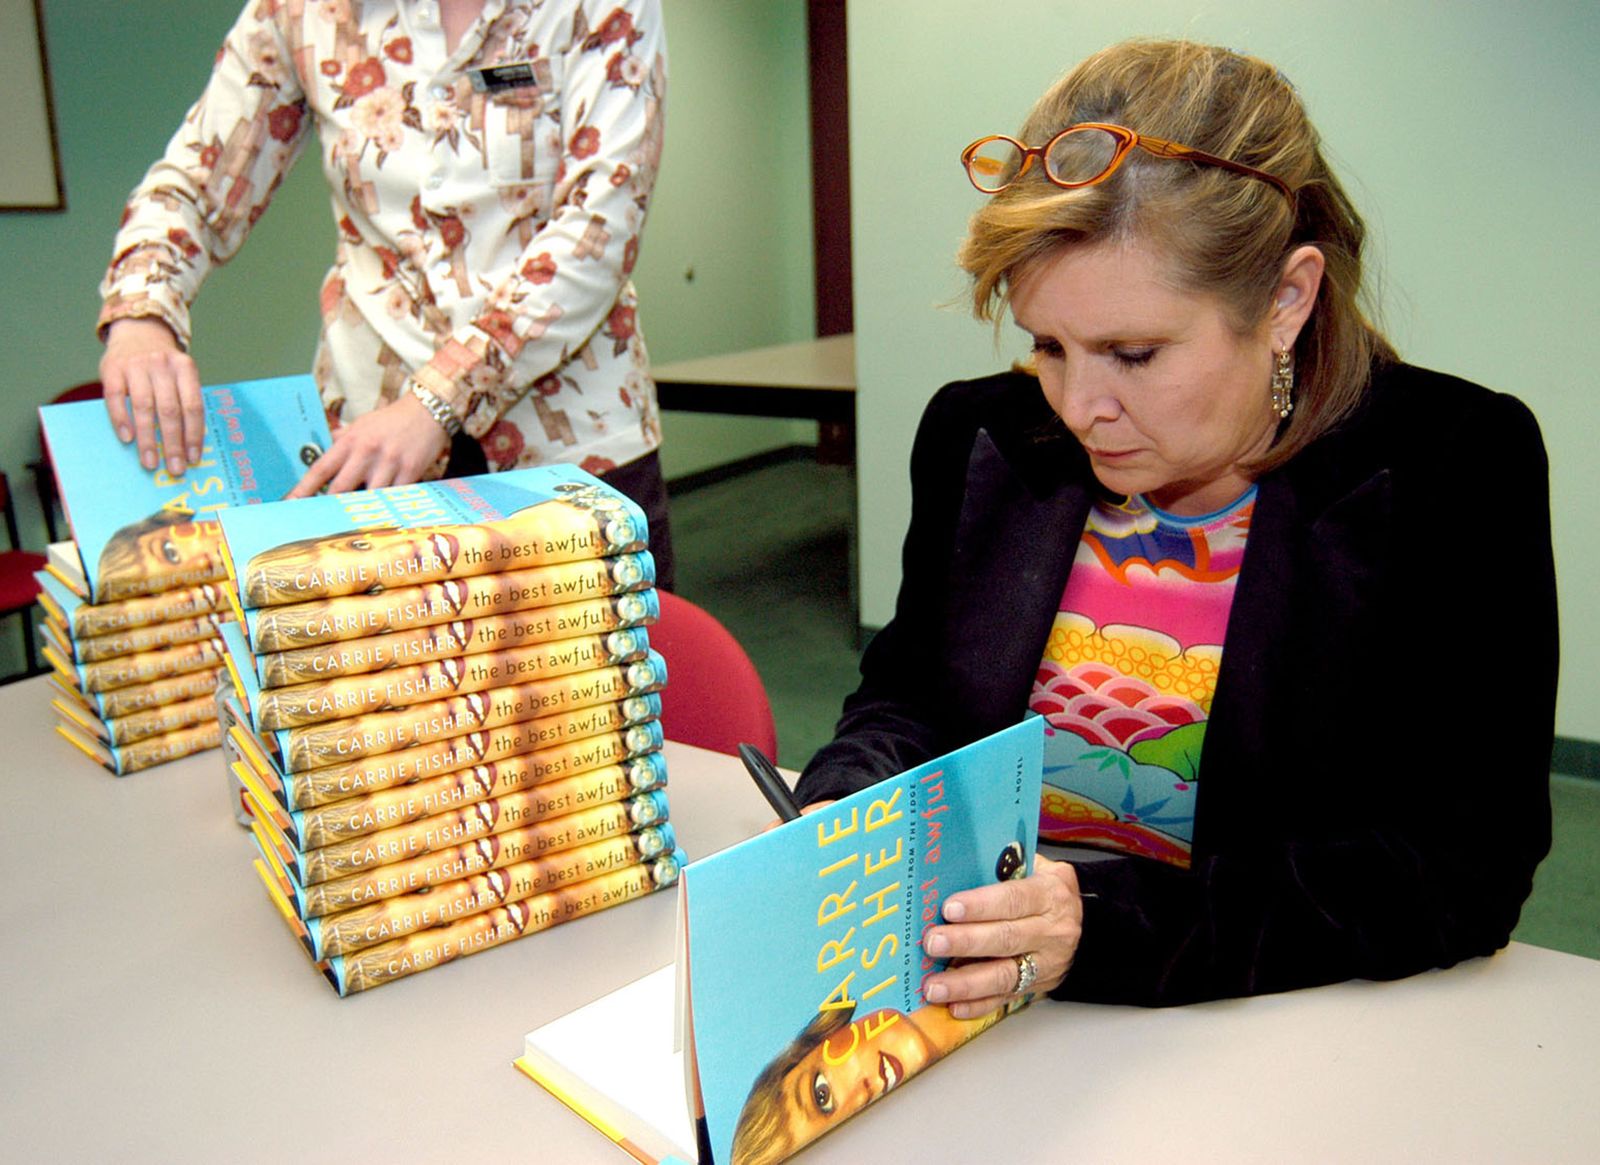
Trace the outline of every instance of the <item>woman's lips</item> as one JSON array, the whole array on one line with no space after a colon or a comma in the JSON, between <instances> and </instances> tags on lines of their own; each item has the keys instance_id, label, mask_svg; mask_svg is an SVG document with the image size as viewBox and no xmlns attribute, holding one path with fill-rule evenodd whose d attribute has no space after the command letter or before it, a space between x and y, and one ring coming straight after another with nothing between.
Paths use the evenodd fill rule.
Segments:
<instances>
[{"instance_id":1,"label":"woman's lips","mask_svg":"<svg viewBox=\"0 0 1600 1165\"><path fill-rule=\"evenodd\" d=\"M1115 450L1107 450L1091 448L1087 450L1093 459L1104 461L1123 459L1130 457L1137 453L1137 449Z\"/></svg>"},{"instance_id":2,"label":"woman's lips","mask_svg":"<svg viewBox=\"0 0 1600 1165\"><path fill-rule=\"evenodd\" d=\"M892 1090L904 1078L903 1067L896 1057L885 1053L880 1053L879 1074L883 1082L885 1094Z\"/></svg>"}]
</instances>

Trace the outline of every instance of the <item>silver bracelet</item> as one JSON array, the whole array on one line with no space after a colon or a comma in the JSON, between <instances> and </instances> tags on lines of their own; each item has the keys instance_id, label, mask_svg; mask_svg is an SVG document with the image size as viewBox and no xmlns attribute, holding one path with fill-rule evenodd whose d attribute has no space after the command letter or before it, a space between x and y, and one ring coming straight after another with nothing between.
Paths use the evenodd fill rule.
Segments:
<instances>
[{"instance_id":1,"label":"silver bracelet","mask_svg":"<svg viewBox=\"0 0 1600 1165\"><path fill-rule=\"evenodd\" d=\"M433 392L413 380L410 385L411 394L422 403L432 418L444 431L447 437L453 438L462 431L462 422L451 407Z\"/></svg>"}]
</instances>

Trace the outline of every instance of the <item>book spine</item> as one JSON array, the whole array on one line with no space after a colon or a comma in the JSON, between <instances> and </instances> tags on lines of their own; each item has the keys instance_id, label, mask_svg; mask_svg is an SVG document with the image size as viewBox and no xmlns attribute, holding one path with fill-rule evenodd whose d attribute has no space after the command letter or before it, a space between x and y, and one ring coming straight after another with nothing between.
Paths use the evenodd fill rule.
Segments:
<instances>
[{"instance_id":1,"label":"book spine","mask_svg":"<svg viewBox=\"0 0 1600 1165\"><path fill-rule=\"evenodd\" d=\"M47 619L65 632L70 623L70 618L63 606L43 584L51 579L47 571L36 571L33 576L41 585L35 596L35 600L44 612Z\"/></svg>"},{"instance_id":2,"label":"book spine","mask_svg":"<svg viewBox=\"0 0 1600 1165\"><path fill-rule=\"evenodd\" d=\"M59 659L74 660L76 657L73 643L63 624L55 618L48 616L36 624L42 644L52 648Z\"/></svg>"},{"instance_id":3,"label":"book spine","mask_svg":"<svg viewBox=\"0 0 1600 1165\"><path fill-rule=\"evenodd\" d=\"M80 665L79 672L82 687L86 692L101 693L132 685L218 667L222 663L223 647L221 639L209 639L190 644Z\"/></svg>"},{"instance_id":4,"label":"book spine","mask_svg":"<svg viewBox=\"0 0 1600 1165\"><path fill-rule=\"evenodd\" d=\"M528 825L531 819L501 797L311 851L294 851L293 867L302 884L308 887L463 843L481 837ZM667 798L658 790L568 814L558 822L540 822L539 852L551 852L625 833L667 820ZM659 780L650 763L659 757L643 757L619 767L630 782L647 786L652 778ZM626 775L630 769L639 774L638 782Z\"/></svg>"},{"instance_id":5,"label":"book spine","mask_svg":"<svg viewBox=\"0 0 1600 1165\"><path fill-rule=\"evenodd\" d=\"M614 494L596 489L590 502L577 495L533 504L506 517L478 523L392 529L370 529L288 543L255 555L244 565L239 591L247 607L265 607L367 591L377 586L387 587L482 575L523 567L611 556L644 550L644 533L625 510Z\"/></svg>"},{"instance_id":6,"label":"book spine","mask_svg":"<svg viewBox=\"0 0 1600 1165\"><path fill-rule=\"evenodd\" d=\"M257 670L262 688L272 688L388 669L452 656L476 655L509 647L574 638L655 623L660 607L652 590L526 612L458 620L337 643L256 655Z\"/></svg>"},{"instance_id":7,"label":"book spine","mask_svg":"<svg viewBox=\"0 0 1600 1165\"><path fill-rule=\"evenodd\" d=\"M92 637L77 637L73 640L77 659L85 663L94 662L182 645L216 637L220 624L232 618L228 613L207 613Z\"/></svg>"},{"instance_id":8,"label":"book spine","mask_svg":"<svg viewBox=\"0 0 1600 1165\"><path fill-rule=\"evenodd\" d=\"M498 831L335 879L295 887L294 897L307 920L453 880L476 871L517 863L585 843L621 835L608 818L606 831L592 836L580 829L572 834L552 831L547 823L566 821L582 824L574 815L665 789L667 770L652 757L625 765L613 765L496 797L489 802ZM637 829L665 827L659 819ZM300 868L303 862L292 858L289 864Z\"/></svg>"},{"instance_id":9,"label":"book spine","mask_svg":"<svg viewBox=\"0 0 1600 1165\"><path fill-rule=\"evenodd\" d=\"M51 672L48 677L48 681L59 697L70 702L84 712L99 718L100 714L97 706L91 702L91 697L85 695L75 684L71 683L60 672Z\"/></svg>"},{"instance_id":10,"label":"book spine","mask_svg":"<svg viewBox=\"0 0 1600 1165\"><path fill-rule=\"evenodd\" d=\"M328 976L342 996L356 993L629 901L676 882L680 867L675 857L606 874L590 880L507 904L450 924L377 945L350 956L340 956L329 960Z\"/></svg>"},{"instance_id":11,"label":"book spine","mask_svg":"<svg viewBox=\"0 0 1600 1165\"><path fill-rule=\"evenodd\" d=\"M540 855L560 854L568 851L548 848L549 831L537 822L360 873L306 887L291 882L291 895L304 919L314 919L337 914L464 878L469 875L541 859ZM666 822L574 848L572 852L604 852L601 847L625 845L636 861L651 859L677 847L672 825ZM587 806L610 803L635 793L625 782L613 775L603 779L621 790L613 798L596 773L568 780L582 782L604 799L581 802Z\"/></svg>"},{"instance_id":12,"label":"book spine","mask_svg":"<svg viewBox=\"0 0 1600 1165\"><path fill-rule=\"evenodd\" d=\"M108 720L122 718L137 712L181 701L214 691L220 667L213 666L178 675L129 686L91 696L96 702L102 717Z\"/></svg>"},{"instance_id":13,"label":"book spine","mask_svg":"<svg viewBox=\"0 0 1600 1165\"><path fill-rule=\"evenodd\" d=\"M506 686L382 712L282 730L274 734L286 771L299 772L424 744L441 739L615 701L628 702L660 689L666 682L665 662L654 652L631 664ZM632 719L646 718L630 712Z\"/></svg>"},{"instance_id":14,"label":"book spine","mask_svg":"<svg viewBox=\"0 0 1600 1165\"><path fill-rule=\"evenodd\" d=\"M44 569L64 587L85 603L89 598L87 583L82 571L82 562L74 541L51 543L47 548L48 557Z\"/></svg>"},{"instance_id":15,"label":"book spine","mask_svg":"<svg viewBox=\"0 0 1600 1165\"><path fill-rule=\"evenodd\" d=\"M477 872L424 890L399 896L307 922L307 946L314 959L322 959L350 953L493 908L638 865L646 860L637 847L634 834L540 858Z\"/></svg>"},{"instance_id":16,"label":"book spine","mask_svg":"<svg viewBox=\"0 0 1600 1165\"><path fill-rule=\"evenodd\" d=\"M371 833L526 788L535 784L621 762L661 748L661 729L656 721L565 745L533 752L518 749L521 742L513 730L475 735L440 760L440 764L455 763L457 767L440 775L294 813L291 836L304 850Z\"/></svg>"},{"instance_id":17,"label":"book spine","mask_svg":"<svg viewBox=\"0 0 1600 1165\"><path fill-rule=\"evenodd\" d=\"M500 615L646 589L654 585L655 564L648 552L507 571L386 590L376 594L356 594L254 610L249 614L251 648L259 652L273 652L367 637L461 619Z\"/></svg>"},{"instance_id":18,"label":"book spine","mask_svg":"<svg viewBox=\"0 0 1600 1165\"><path fill-rule=\"evenodd\" d=\"M73 635L81 639L96 637L210 613L221 613L229 608L221 586L205 583L146 597L105 604L83 605L72 611L71 626Z\"/></svg>"},{"instance_id":19,"label":"book spine","mask_svg":"<svg viewBox=\"0 0 1600 1165\"><path fill-rule=\"evenodd\" d=\"M359 758L341 765L284 774L285 805L294 810L308 810L369 793L427 775L523 753L568 745L610 732L618 732L660 716L660 697L643 696L450 738L409 749Z\"/></svg>"},{"instance_id":20,"label":"book spine","mask_svg":"<svg viewBox=\"0 0 1600 1165\"><path fill-rule=\"evenodd\" d=\"M220 732L215 719L113 748L114 770L120 776L124 776L216 747L220 740Z\"/></svg>"},{"instance_id":21,"label":"book spine","mask_svg":"<svg viewBox=\"0 0 1600 1165\"><path fill-rule=\"evenodd\" d=\"M215 700L208 694L186 700L138 712L122 717L108 719L104 722L110 742L120 748L157 736L217 720Z\"/></svg>"},{"instance_id":22,"label":"book spine","mask_svg":"<svg viewBox=\"0 0 1600 1165\"><path fill-rule=\"evenodd\" d=\"M371 675L345 677L262 692L254 710L257 727L263 731L294 727L425 702L454 694L481 691L515 682L612 666L645 657L649 639L643 627L555 642L494 651L474 656L457 656Z\"/></svg>"}]
</instances>

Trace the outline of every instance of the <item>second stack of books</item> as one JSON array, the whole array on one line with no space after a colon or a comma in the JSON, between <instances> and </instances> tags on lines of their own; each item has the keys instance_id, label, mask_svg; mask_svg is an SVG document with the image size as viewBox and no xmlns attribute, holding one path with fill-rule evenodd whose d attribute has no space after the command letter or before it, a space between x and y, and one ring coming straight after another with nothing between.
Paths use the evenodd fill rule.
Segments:
<instances>
[{"instance_id":1,"label":"second stack of books","mask_svg":"<svg viewBox=\"0 0 1600 1165\"><path fill-rule=\"evenodd\" d=\"M224 590L218 583L201 583L147 596L91 605L48 569L35 574L41 588L38 601L45 614L39 627L56 692L51 704L60 717L58 729L65 738L117 775L125 775L218 745L220 736L213 696L222 662L221 624L232 618Z\"/></svg>"},{"instance_id":2,"label":"second stack of books","mask_svg":"<svg viewBox=\"0 0 1600 1165\"><path fill-rule=\"evenodd\" d=\"M669 826L659 713L666 664L649 647L647 627L659 614L643 516L632 503L574 467L552 467L266 506L226 516L223 529L242 609L224 634L235 691L221 701L237 798L249 815L266 889L312 958L341 995L361 991L649 892L674 880L683 860Z\"/></svg>"},{"instance_id":3,"label":"second stack of books","mask_svg":"<svg viewBox=\"0 0 1600 1165\"><path fill-rule=\"evenodd\" d=\"M329 441L326 423L312 378L301 376L205 387L201 394L206 434L200 456L180 475L142 469L137 448L119 441L101 400L42 406L40 421L74 541L52 545L45 570L39 573L44 655L55 671L60 735L120 776L218 745L220 733L213 696L222 663L221 625L233 617L222 585L226 572L218 513L283 496Z\"/></svg>"}]
</instances>

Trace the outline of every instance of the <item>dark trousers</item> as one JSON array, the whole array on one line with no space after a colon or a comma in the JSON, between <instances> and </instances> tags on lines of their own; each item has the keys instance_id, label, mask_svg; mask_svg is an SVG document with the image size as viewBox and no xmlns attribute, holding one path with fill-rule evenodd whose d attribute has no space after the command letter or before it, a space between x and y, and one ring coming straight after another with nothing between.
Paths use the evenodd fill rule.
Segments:
<instances>
[{"instance_id":1,"label":"dark trousers","mask_svg":"<svg viewBox=\"0 0 1600 1165\"><path fill-rule=\"evenodd\" d=\"M656 564L656 585L662 590L674 589L675 564L668 509L668 497L657 450L603 474L601 479L637 503L646 515L649 525L649 548ZM488 473L487 461L480 443L464 434L457 434L454 438L444 477L465 477Z\"/></svg>"}]
</instances>

